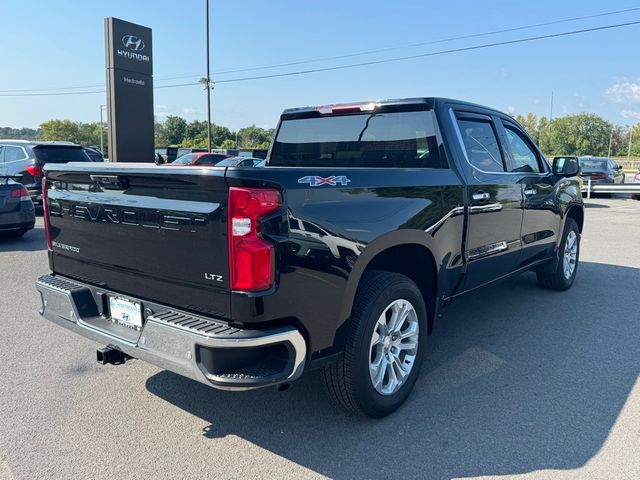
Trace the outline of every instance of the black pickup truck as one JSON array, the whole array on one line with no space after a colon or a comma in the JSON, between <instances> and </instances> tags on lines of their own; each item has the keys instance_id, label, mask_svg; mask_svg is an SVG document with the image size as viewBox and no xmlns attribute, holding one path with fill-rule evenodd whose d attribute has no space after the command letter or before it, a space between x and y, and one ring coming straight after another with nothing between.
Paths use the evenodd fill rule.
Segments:
<instances>
[{"instance_id":1,"label":"black pickup truck","mask_svg":"<svg viewBox=\"0 0 640 480\"><path fill-rule=\"evenodd\" d=\"M374 417L384 416L399 407L413 389L439 309L464 293L532 269L545 289L566 290L575 280L584 215L576 161L559 159L551 167L520 125L500 111L440 97L288 109L282 115L264 168L176 167L147 164L79 164L47 165L45 175L45 218L51 273L37 280L45 318L107 346L97 352L101 362L120 363L133 356L220 389L243 390L273 385L284 388L308 369L321 368L329 395L345 408Z\"/></svg>"}]
</instances>

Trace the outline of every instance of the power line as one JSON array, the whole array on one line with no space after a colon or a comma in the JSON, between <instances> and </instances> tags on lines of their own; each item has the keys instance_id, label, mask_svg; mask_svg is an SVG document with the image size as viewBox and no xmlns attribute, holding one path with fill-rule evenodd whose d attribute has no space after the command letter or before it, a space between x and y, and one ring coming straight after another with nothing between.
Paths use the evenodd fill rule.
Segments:
<instances>
[{"instance_id":1,"label":"power line","mask_svg":"<svg viewBox=\"0 0 640 480\"><path fill-rule=\"evenodd\" d=\"M64 92L42 93L29 93L7 94L1 93L0 97L25 97L48 96L56 96L75 95L94 94L105 93L105 90L95 90L93 91L84 91ZM185 83L168 85L154 86L153 89L159 89L174 88L188 86L198 85L198 82L188 82L190 83Z\"/></svg>"},{"instance_id":2,"label":"power line","mask_svg":"<svg viewBox=\"0 0 640 480\"><path fill-rule=\"evenodd\" d=\"M0 90L0 94L5 93L20 93L60 91L69 90L73 90L77 89L81 90L91 88L97 88L104 87L104 84L92 84L88 85L80 85L65 87L42 88L30 89L20 89L4 90ZM162 81L178 79L200 77L200 74L192 74L190 75L166 76L154 77L154 80L158 81ZM86 93L84 92L77 92L80 93Z\"/></svg>"},{"instance_id":3,"label":"power line","mask_svg":"<svg viewBox=\"0 0 640 480\"><path fill-rule=\"evenodd\" d=\"M640 24L640 21L629 22L577 30L537 36L505 41L438 51L380 60L375 60L351 64L319 68L275 74L236 78L216 81L215 84L231 83L254 80L273 78L307 74L381 64L448 54L490 48L494 47L535 41L540 40L560 37L629 26Z\"/></svg>"},{"instance_id":4,"label":"power line","mask_svg":"<svg viewBox=\"0 0 640 480\"><path fill-rule=\"evenodd\" d=\"M640 10L640 7L603 12L587 15L567 18L544 22L472 34L467 34L429 41L397 46L384 47L376 49L340 55L310 58L296 60L275 64L252 67L246 67L229 70L224 70L217 72L218 75L284 67L316 62L326 60L333 60L342 59L391 51L449 42L459 40L474 38L535 28L582 20L631 12Z\"/></svg>"},{"instance_id":5,"label":"power line","mask_svg":"<svg viewBox=\"0 0 640 480\"><path fill-rule=\"evenodd\" d=\"M4 93L0 94L0 97L25 97L48 96L56 96L77 95L92 94L105 93L105 90L98 90L94 91L84 91L62 92L36 93Z\"/></svg>"},{"instance_id":6,"label":"power line","mask_svg":"<svg viewBox=\"0 0 640 480\"><path fill-rule=\"evenodd\" d=\"M615 24L557 33L484 44L412 55L350 64L288 72L277 74L235 78L216 81L215 84L229 83L300 75L367 66L442 55L491 48L501 46L516 44L593 32L636 25L640 24L640 20L637 21ZM12 97L35 96L91 94L104 93L104 90L98 91L43 93L0 94L0 97ZM190 82L188 83L175 84L153 87L156 89L171 88L198 85L198 82Z\"/></svg>"},{"instance_id":7,"label":"power line","mask_svg":"<svg viewBox=\"0 0 640 480\"><path fill-rule=\"evenodd\" d=\"M449 42L453 41L480 37L564 23L631 12L640 10L640 7L629 8L561 19L484 32L469 34L398 46L384 47L377 49L338 55L302 59L267 65L239 68L219 71L216 75L221 75L285 67L328 60L336 60L403 49ZM79 90L97 88L104 88L104 84L90 84L65 87L26 89L0 90L1 96L14 96L1 94L9 93L52 92L70 90ZM185 74L169 76L154 77L156 81L173 80L177 79L201 77L201 73ZM92 93L96 92L76 92L79 94ZM222 83L226 80L222 80L217 83ZM167 88L173 88L170 84Z\"/></svg>"}]
</instances>

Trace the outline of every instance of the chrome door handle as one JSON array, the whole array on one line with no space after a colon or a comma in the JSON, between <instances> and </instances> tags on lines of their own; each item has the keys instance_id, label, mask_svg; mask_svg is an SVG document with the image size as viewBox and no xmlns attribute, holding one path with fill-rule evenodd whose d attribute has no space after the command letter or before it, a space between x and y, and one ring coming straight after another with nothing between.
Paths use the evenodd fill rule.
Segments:
<instances>
[{"instance_id":1,"label":"chrome door handle","mask_svg":"<svg viewBox=\"0 0 640 480\"><path fill-rule=\"evenodd\" d=\"M531 196L536 194L537 192L536 190L531 188L532 189L526 189L524 190L524 194L527 196Z\"/></svg>"},{"instance_id":2,"label":"chrome door handle","mask_svg":"<svg viewBox=\"0 0 640 480\"><path fill-rule=\"evenodd\" d=\"M474 202L484 202L489 201L490 197L489 193L483 192L477 192L471 195Z\"/></svg>"}]
</instances>

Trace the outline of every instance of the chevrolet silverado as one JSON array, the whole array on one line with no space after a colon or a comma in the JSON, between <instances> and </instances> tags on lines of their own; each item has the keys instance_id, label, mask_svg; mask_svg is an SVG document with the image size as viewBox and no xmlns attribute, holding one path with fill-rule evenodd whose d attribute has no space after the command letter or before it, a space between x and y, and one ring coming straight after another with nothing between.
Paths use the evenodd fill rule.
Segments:
<instances>
[{"instance_id":1,"label":"chevrolet silverado","mask_svg":"<svg viewBox=\"0 0 640 480\"><path fill-rule=\"evenodd\" d=\"M409 99L288 109L281 116L264 168L211 167L105 163L47 164L44 177L45 217L51 273L37 279L44 318L106 346L97 352L102 363L120 363L135 357L219 389L244 390L273 385L285 388L305 371L320 368L330 397L348 410L373 417L385 416L401 406L414 387L439 310L463 294L523 272L534 271L542 288L568 290L576 277L584 215L576 160L563 156L550 165L522 127L506 114L474 104L442 98Z\"/></svg>"}]
</instances>

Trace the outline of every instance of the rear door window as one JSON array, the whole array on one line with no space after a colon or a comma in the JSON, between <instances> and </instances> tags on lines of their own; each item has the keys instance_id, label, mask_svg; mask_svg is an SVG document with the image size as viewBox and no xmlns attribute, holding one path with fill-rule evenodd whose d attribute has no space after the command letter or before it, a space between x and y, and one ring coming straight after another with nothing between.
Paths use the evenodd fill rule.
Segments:
<instances>
[{"instance_id":1,"label":"rear door window","mask_svg":"<svg viewBox=\"0 0 640 480\"><path fill-rule=\"evenodd\" d=\"M289 119L282 121L275 139L270 158L270 166L324 167L377 167L400 168L443 168L444 163L439 154L433 115L432 111L410 111L408 112L377 112L364 114L336 115L309 118Z\"/></svg>"},{"instance_id":2,"label":"rear door window","mask_svg":"<svg viewBox=\"0 0 640 480\"><path fill-rule=\"evenodd\" d=\"M48 146L37 146L32 149L39 164L54 163L83 162L87 162L91 161L82 148L78 147Z\"/></svg>"},{"instance_id":3,"label":"rear door window","mask_svg":"<svg viewBox=\"0 0 640 480\"><path fill-rule=\"evenodd\" d=\"M461 118L457 121L462 140L469 163L476 168L485 172L505 172L505 167L504 160L502 156L493 124L491 120Z\"/></svg>"},{"instance_id":4,"label":"rear door window","mask_svg":"<svg viewBox=\"0 0 640 480\"><path fill-rule=\"evenodd\" d=\"M22 147L12 146L7 144L4 149L4 159L7 163L15 161L24 160L28 158L27 154Z\"/></svg>"}]
</instances>

